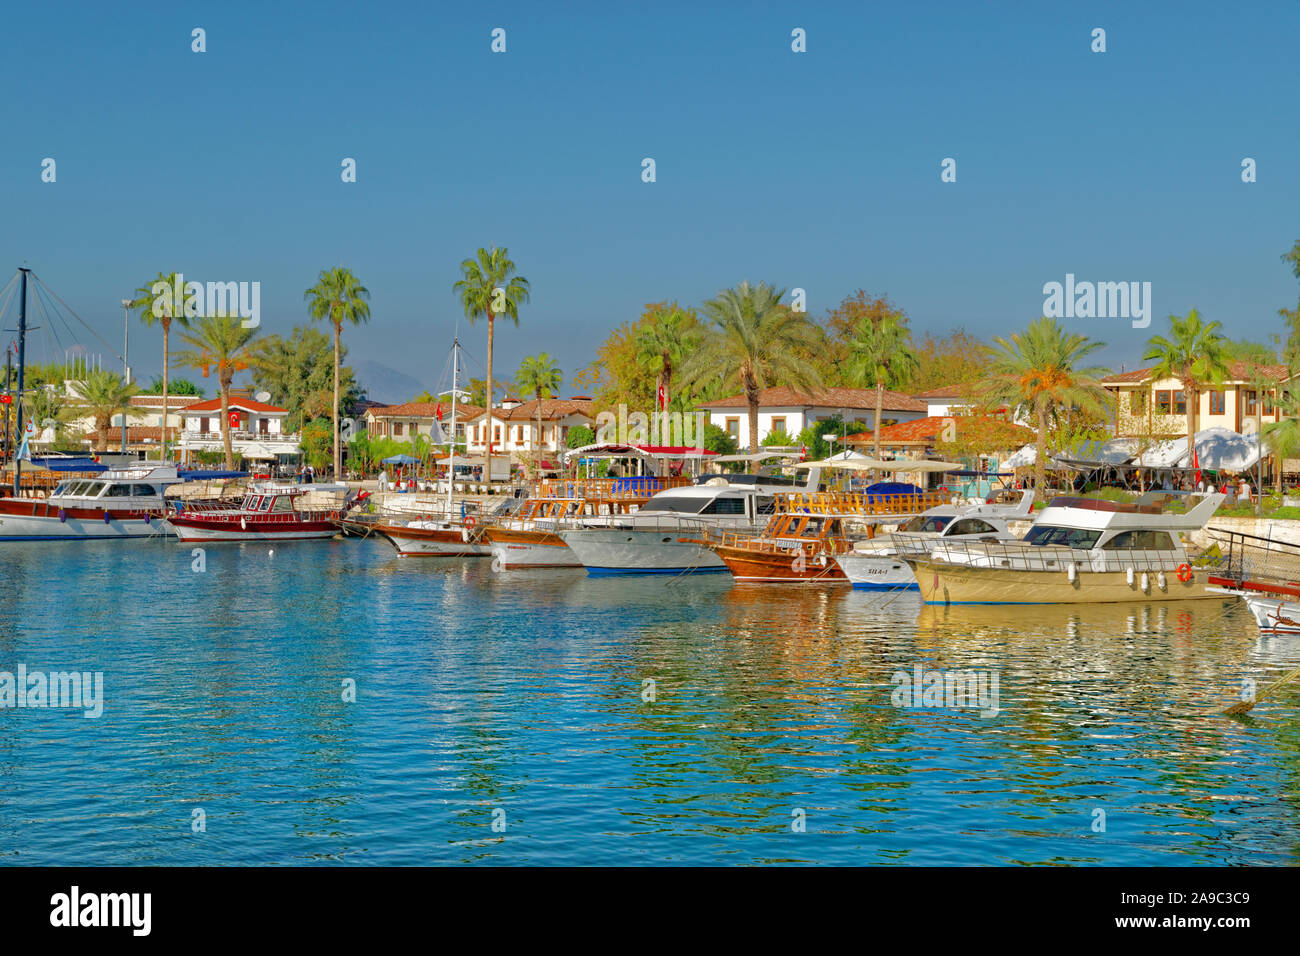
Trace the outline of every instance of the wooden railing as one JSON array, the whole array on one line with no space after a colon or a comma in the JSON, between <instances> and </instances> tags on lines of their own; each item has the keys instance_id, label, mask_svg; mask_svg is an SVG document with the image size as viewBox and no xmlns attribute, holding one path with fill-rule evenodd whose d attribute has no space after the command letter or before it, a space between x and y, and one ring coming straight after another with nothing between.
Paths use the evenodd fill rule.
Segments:
<instances>
[{"instance_id":1,"label":"wooden railing","mask_svg":"<svg viewBox=\"0 0 1300 956\"><path fill-rule=\"evenodd\" d=\"M782 493L775 497L774 505L776 513L802 512L813 514L841 516L911 515L948 503L950 496L946 492L932 491L919 494L881 494L834 492L809 493L805 492Z\"/></svg>"},{"instance_id":2,"label":"wooden railing","mask_svg":"<svg viewBox=\"0 0 1300 956\"><path fill-rule=\"evenodd\" d=\"M690 486L693 480L688 477L635 476L622 478L582 479L542 479L533 484L529 497L540 498L579 498L591 501L635 501L646 500L656 493L670 488Z\"/></svg>"}]
</instances>

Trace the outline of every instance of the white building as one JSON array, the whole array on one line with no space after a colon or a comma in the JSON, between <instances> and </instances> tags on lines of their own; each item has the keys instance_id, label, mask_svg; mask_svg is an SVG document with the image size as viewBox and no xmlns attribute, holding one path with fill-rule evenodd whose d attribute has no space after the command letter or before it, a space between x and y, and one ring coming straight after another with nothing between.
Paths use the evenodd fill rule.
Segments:
<instances>
[{"instance_id":1,"label":"white building","mask_svg":"<svg viewBox=\"0 0 1300 956\"><path fill-rule=\"evenodd\" d=\"M569 429L579 426L595 429L595 413L592 399L586 396L577 396L567 399L546 399L523 402L508 398L492 410L493 455L515 453L521 457L534 454L539 448L545 453L556 453L567 447ZM481 410L467 419L468 449L473 455L486 453L488 438L486 412ZM540 407L540 435L539 429L539 403Z\"/></svg>"},{"instance_id":2,"label":"white building","mask_svg":"<svg viewBox=\"0 0 1300 956\"><path fill-rule=\"evenodd\" d=\"M260 402L244 396L232 395L228 403L231 431L232 447L236 456L259 458L298 456L301 434L285 432L283 426L288 410ZM221 419L221 402L219 397L190 403L184 410L184 423L178 443L184 461L197 451L224 452Z\"/></svg>"},{"instance_id":3,"label":"white building","mask_svg":"<svg viewBox=\"0 0 1300 956\"><path fill-rule=\"evenodd\" d=\"M786 387L763 389L760 394L758 421L758 440L760 444L770 433L781 432L795 439L808 425L838 416L848 423L850 431L855 431L854 424L870 427L874 420L877 394L875 389L837 388L817 389L811 395ZM699 405L707 413L709 422L724 429L741 449L750 445L748 401L741 394ZM904 394L886 390L882 397L881 425L886 425L927 417L927 404Z\"/></svg>"}]
</instances>

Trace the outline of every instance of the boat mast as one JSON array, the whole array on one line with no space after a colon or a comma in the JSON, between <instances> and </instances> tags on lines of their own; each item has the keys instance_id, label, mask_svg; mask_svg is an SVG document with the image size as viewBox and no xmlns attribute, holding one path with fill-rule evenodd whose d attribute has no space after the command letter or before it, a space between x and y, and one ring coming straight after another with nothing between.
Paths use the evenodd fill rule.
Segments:
<instances>
[{"instance_id":1,"label":"boat mast","mask_svg":"<svg viewBox=\"0 0 1300 956\"><path fill-rule=\"evenodd\" d=\"M18 335L18 357L17 390L18 394L15 431L15 439L21 441L23 434L23 398L25 374L25 339L27 330L26 319L28 269L20 266L21 285ZM15 497L20 495L20 486L21 460L15 454L15 465L13 487Z\"/></svg>"},{"instance_id":2,"label":"boat mast","mask_svg":"<svg viewBox=\"0 0 1300 956\"><path fill-rule=\"evenodd\" d=\"M452 518L455 457L456 425L456 405L458 385L458 353L459 349L458 336L453 341L453 368L450 448L448 477L447 504L446 508L448 519Z\"/></svg>"}]
</instances>

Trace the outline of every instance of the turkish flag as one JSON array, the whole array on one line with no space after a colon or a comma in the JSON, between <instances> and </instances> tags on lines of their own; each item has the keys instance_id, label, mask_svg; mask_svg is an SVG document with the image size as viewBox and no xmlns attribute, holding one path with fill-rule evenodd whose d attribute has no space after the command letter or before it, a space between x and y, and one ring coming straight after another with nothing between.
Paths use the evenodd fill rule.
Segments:
<instances>
[{"instance_id":1,"label":"turkish flag","mask_svg":"<svg viewBox=\"0 0 1300 956\"><path fill-rule=\"evenodd\" d=\"M239 427L240 423L240 412L232 410L229 414L229 421L230 427L235 428Z\"/></svg>"},{"instance_id":2,"label":"turkish flag","mask_svg":"<svg viewBox=\"0 0 1300 956\"><path fill-rule=\"evenodd\" d=\"M443 410L441 404L442 403L438 403L436 409L436 417L440 422L443 417Z\"/></svg>"},{"instance_id":3,"label":"turkish flag","mask_svg":"<svg viewBox=\"0 0 1300 956\"><path fill-rule=\"evenodd\" d=\"M661 410L666 410L667 404L667 395L666 390L662 383L658 386L658 393L657 395L659 406Z\"/></svg>"}]
</instances>

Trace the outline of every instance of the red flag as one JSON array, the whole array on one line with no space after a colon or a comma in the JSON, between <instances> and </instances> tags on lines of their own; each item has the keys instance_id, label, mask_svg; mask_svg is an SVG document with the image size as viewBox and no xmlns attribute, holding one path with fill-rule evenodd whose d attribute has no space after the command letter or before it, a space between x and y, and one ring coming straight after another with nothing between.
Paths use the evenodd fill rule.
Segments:
<instances>
[{"instance_id":1,"label":"red flag","mask_svg":"<svg viewBox=\"0 0 1300 956\"><path fill-rule=\"evenodd\" d=\"M443 412L442 407L439 401L436 408L436 417L438 421L441 421L443 417Z\"/></svg>"},{"instance_id":2,"label":"red flag","mask_svg":"<svg viewBox=\"0 0 1300 956\"><path fill-rule=\"evenodd\" d=\"M666 410L667 406L667 394L664 385L660 383L657 396L659 404L661 410Z\"/></svg>"},{"instance_id":3,"label":"red flag","mask_svg":"<svg viewBox=\"0 0 1300 956\"><path fill-rule=\"evenodd\" d=\"M1202 480L1202 474L1200 469L1198 451L1194 444L1193 446L1193 454L1192 463L1195 470L1194 473L1193 483L1199 486Z\"/></svg>"}]
</instances>

